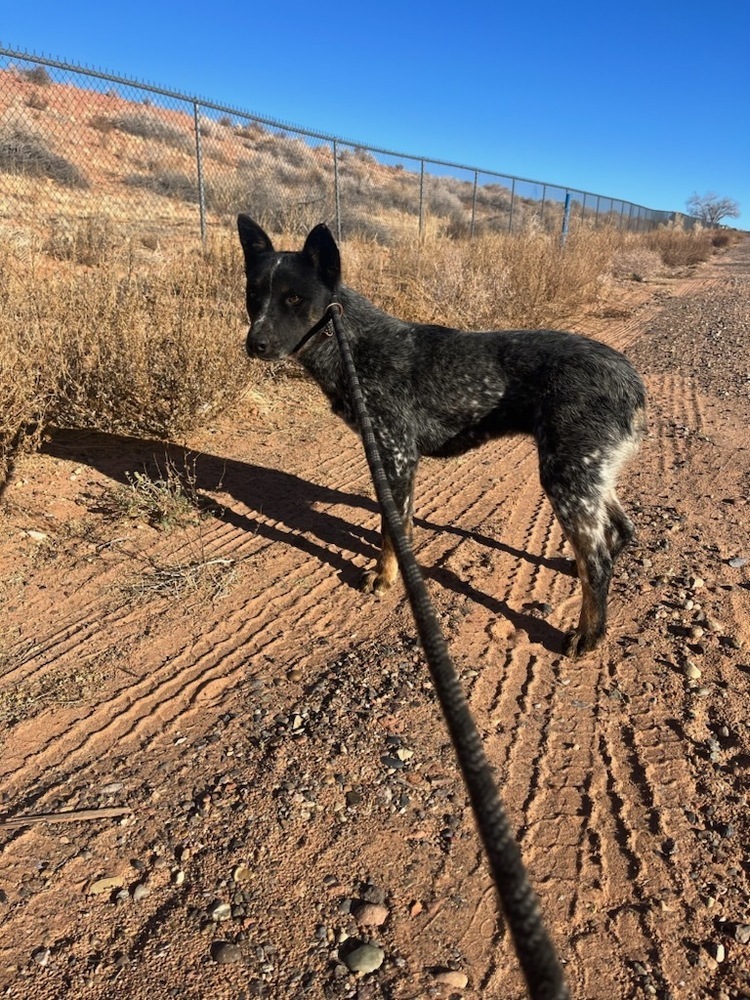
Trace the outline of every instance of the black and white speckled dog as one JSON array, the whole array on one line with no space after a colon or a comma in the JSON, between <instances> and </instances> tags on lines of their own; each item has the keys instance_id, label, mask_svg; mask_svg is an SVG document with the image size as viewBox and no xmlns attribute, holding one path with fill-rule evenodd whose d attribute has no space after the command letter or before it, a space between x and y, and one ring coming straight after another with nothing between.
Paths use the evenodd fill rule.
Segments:
<instances>
[{"instance_id":1,"label":"black and white speckled dog","mask_svg":"<svg viewBox=\"0 0 750 1000\"><path fill-rule=\"evenodd\" d=\"M566 637L565 652L573 658L595 648L605 634L608 593L614 561L635 533L616 496L615 481L622 462L635 450L645 429L645 387L627 358L609 347L582 336L556 331L508 331L470 334L438 326L407 323L382 312L362 296L340 283L340 252L327 226L318 224L309 234L301 252L276 252L267 234L249 216L239 215L238 226L246 264L248 314L251 322L246 345L249 355L270 360L295 355L330 399L334 412L354 424L336 341L323 335L327 305L335 300L342 303L356 367L393 494L409 534L412 528L414 478L420 456L455 456L502 434L527 433L536 438L542 486L573 549L582 587L582 608L578 627ZM362 589L381 593L392 585L399 574L393 547L384 526L381 551L376 567L365 574Z\"/></svg>"}]
</instances>

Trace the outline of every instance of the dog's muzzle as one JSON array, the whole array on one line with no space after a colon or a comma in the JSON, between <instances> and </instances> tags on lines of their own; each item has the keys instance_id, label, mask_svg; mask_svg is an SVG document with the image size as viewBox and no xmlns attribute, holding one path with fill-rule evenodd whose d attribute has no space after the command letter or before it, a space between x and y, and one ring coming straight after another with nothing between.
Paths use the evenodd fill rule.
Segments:
<instances>
[{"instance_id":1,"label":"dog's muzzle","mask_svg":"<svg viewBox=\"0 0 750 1000\"><path fill-rule=\"evenodd\" d=\"M252 325L248 330L245 346L247 355L253 358L269 358L270 354L270 344L267 337L253 333Z\"/></svg>"}]
</instances>

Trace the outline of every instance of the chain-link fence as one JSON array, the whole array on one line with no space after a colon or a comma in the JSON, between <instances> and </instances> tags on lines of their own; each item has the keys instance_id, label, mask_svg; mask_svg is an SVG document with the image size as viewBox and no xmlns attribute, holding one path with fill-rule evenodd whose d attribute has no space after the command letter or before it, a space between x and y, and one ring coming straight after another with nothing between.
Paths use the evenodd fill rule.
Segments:
<instances>
[{"instance_id":1,"label":"chain-link fence","mask_svg":"<svg viewBox=\"0 0 750 1000\"><path fill-rule=\"evenodd\" d=\"M464 237L492 231L517 232L532 226L560 233L567 202L570 220L642 231L675 219L674 213L652 210L621 200L455 164L391 152L288 126L225 106L28 53L0 49L0 217L11 223L58 229L60 238L80 219L103 220L157 242L180 234L205 236L211 227L224 226L240 211L247 211L272 231L305 230L325 219L342 238L356 233L385 242L429 231Z\"/></svg>"}]
</instances>

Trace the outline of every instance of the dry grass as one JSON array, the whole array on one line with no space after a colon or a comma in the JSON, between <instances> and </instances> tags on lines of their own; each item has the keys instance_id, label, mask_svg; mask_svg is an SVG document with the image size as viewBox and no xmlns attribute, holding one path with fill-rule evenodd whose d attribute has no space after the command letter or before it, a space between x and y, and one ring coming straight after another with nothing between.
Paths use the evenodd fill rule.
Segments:
<instances>
[{"instance_id":1,"label":"dry grass","mask_svg":"<svg viewBox=\"0 0 750 1000\"><path fill-rule=\"evenodd\" d=\"M47 139L21 118L17 116L4 118L0 123L0 173L36 178L47 178L67 188L88 188L88 180L76 165L52 149Z\"/></svg>"},{"instance_id":2,"label":"dry grass","mask_svg":"<svg viewBox=\"0 0 750 1000\"><path fill-rule=\"evenodd\" d=\"M110 243L88 221L77 231L53 232L47 241L47 254L39 244L18 249L6 244L0 250L0 473L5 474L13 451L46 423L176 438L210 417L242 391L248 379L241 351L242 305L241 272L237 256L226 238L205 251L183 248L164 259L154 254L145 268L129 242Z\"/></svg>"},{"instance_id":3,"label":"dry grass","mask_svg":"<svg viewBox=\"0 0 750 1000\"><path fill-rule=\"evenodd\" d=\"M9 241L0 245L0 484L4 481L17 449L35 445L44 426L51 423L176 440L232 403L259 376L241 349L245 320L241 256L234 234L220 233L203 250L180 243L165 254L130 240L106 220L93 217L74 225L62 222L50 228L44 240ZM623 252L645 255L681 262L703 259L712 251L709 233L663 230L640 239L610 229L572 231L564 250L553 235L533 229L520 236L486 235L467 242L436 235L388 246L359 237L344 245L345 279L386 310L410 320L446 324L471 329L556 327L570 325L581 312L596 302ZM298 248L300 236L273 234L279 247ZM157 476L156 491L160 497L170 478ZM143 493L146 480L130 483Z\"/></svg>"},{"instance_id":4,"label":"dry grass","mask_svg":"<svg viewBox=\"0 0 750 1000\"><path fill-rule=\"evenodd\" d=\"M156 114L136 112L129 114L109 116L101 115L95 115L90 120L90 125L102 132L106 133L116 130L137 137L156 141L180 150L186 151L192 148L189 136L182 130L168 124Z\"/></svg>"},{"instance_id":5,"label":"dry grass","mask_svg":"<svg viewBox=\"0 0 750 1000\"><path fill-rule=\"evenodd\" d=\"M645 235L644 240L646 247L658 253L665 265L670 268L680 268L692 266L707 259L712 253L712 232L698 227L691 230L684 230L677 226L664 226Z\"/></svg>"},{"instance_id":6,"label":"dry grass","mask_svg":"<svg viewBox=\"0 0 750 1000\"><path fill-rule=\"evenodd\" d=\"M90 698L93 691L111 678L113 671L105 662L81 663L72 668L54 670L37 678L29 679L0 691L0 722L6 727L13 726L26 719L35 717L47 709L56 707L78 705Z\"/></svg>"},{"instance_id":7,"label":"dry grass","mask_svg":"<svg viewBox=\"0 0 750 1000\"><path fill-rule=\"evenodd\" d=\"M144 521L153 526L168 530L198 522L201 510L206 507L205 499L198 493L195 465L186 463L182 470L178 469L172 460L167 456L164 469L158 468L153 476L146 471L137 471L126 473L127 482L111 489L105 501L114 515Z\"/></svg>"},{"instance_id":8,"label":"dry grass","mask_svg":"<svg viewBox=\"0 0 750 1000\"><path fill-rule=\"evenodd\" d=\"M201 555L194 559L185 561L177 561L167 565L153 565L139 577L127 585L126 590L133 596L144 599L159 597L184 600L187 596L191 596L200 603L204 601L213 602L224 596L234 583L236 576L236 564L234 559L226 557L210 558Z\"/></svg>"},{"instance_id":9,"label":"dry grass","mask_svg":"<svg viewBox=\"0 0 750 1000\"><path fill-rule=\"evenodd\" d=\"M390 312L413 321L431 322L469 329L518 328L541 328L566 324L600 295L602 278L608 274L619 237L613 230L580 230L571 235L564 249L557 238L543 232L533 230L519 236L487 235L468 242L436 237L386 248L361 241L350 241L345 248L345 280Z\"/></svg>"}]
</instances>

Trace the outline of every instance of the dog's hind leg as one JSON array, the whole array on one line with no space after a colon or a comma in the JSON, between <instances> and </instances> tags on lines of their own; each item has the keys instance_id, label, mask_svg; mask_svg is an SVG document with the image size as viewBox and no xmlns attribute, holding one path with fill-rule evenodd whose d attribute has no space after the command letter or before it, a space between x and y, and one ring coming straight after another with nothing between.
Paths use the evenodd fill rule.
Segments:
<instances>
[{"instance_id":1,"label":"dog's hind leg","mask_svg":"<svg viewBox=\"0 0 750 1000\"><path fill-rule=\"evenodd\" d=\"M563 527L574 552L582 591L582 603L578 627L566 635L564 649L565 655L575 658L595 649L604 637L606 631L608 594L612 576L613 560L604 537L601 521L593 521L586 517L567 522Z\"/></svg>"},{"instance_id":2,"label":"dog's hind leg","mask_svg":"<svg viewBox=\"0 0 750 1000\"><path fill-rule=\"evenodd\" d=\"M568 656L575 658L596 648L606 632L607 600L612 574L615 550L624 546L620 532L626 533L623 525L611 518L608 506L595 479L582 470L566 469L564 474L551 475L542 473L542 483L568 541L573 549L582 590L582 604L578 627L566 636L564 651Z\"/></svg>"},{"instance_id":3,"label":"dog's hind leg","mask_svg":"<svg viewBox=\"0 0 750 1000\"><path fill-rule=\"evenodd\" d=\"M608 519L605 529L605 539L613 561L614 562L635 536L635 529L633 524L624 512L616 497L611 496L606 503L606 508Z\"/></svg>"},{"instance_id":4,"label":"dog's hind leg","mask_svg":"<svg viewBox=\"0 0 750 1000\"><path fill-rule=\"evenodd\" d=\"M396 507L400 515L405 532L410 542L413 536L413 502L414 480L417 462L416 457L407 459L401 451L385 453L381 444L381 456ZM399 572L395 549L386 525L385 518L381 516L381 550L375 567L364 572L361 581L361 589L366 593L382 594L395 583Z\"/></svg>"}]
</instances>

